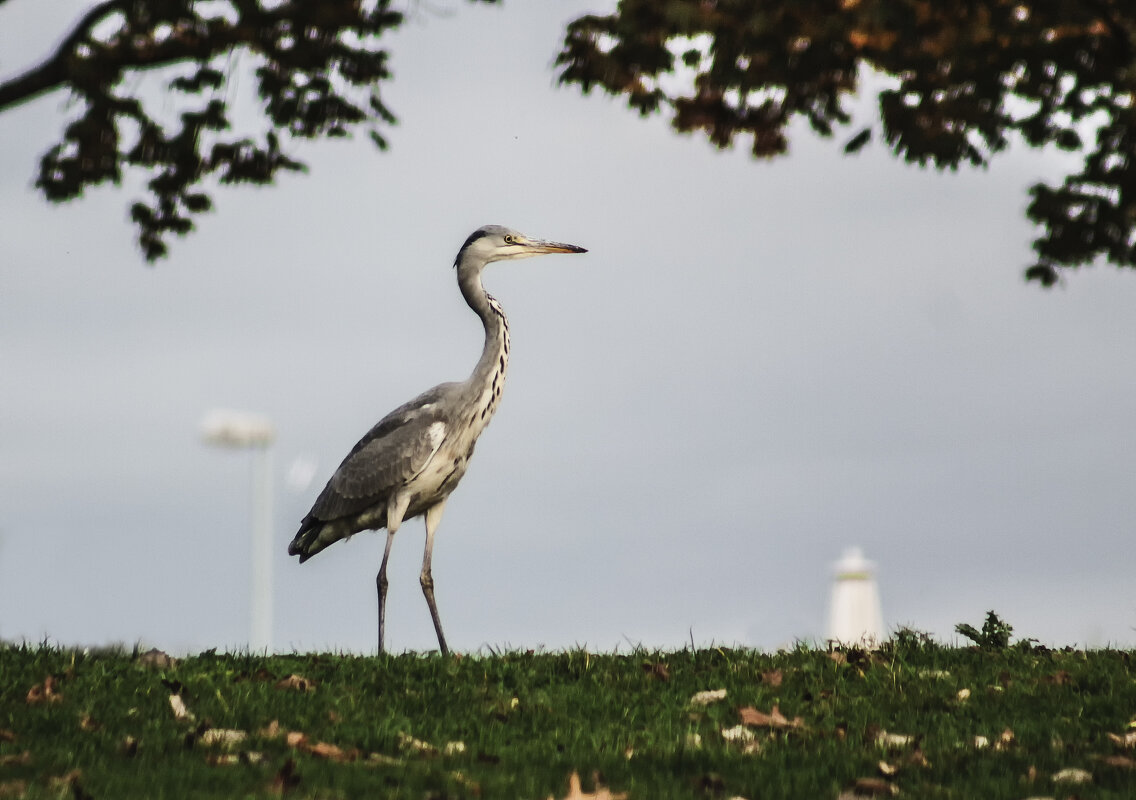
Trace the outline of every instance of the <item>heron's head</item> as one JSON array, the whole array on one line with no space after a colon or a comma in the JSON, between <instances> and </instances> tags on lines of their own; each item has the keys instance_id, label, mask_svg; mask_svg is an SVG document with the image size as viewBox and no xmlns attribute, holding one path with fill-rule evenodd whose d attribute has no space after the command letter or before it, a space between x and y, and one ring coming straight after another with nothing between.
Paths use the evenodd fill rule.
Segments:
<instances>
[{"instance_id":1,"label":"heron's head","mask_svg":"<svg viewBox=\"0 0 1136 800\"><path fill-rule=\"evenodd\" d=\"M587 252L584 248L573 245L531 238L514 230L498 225L486 225L473 232L462 246L455 260L455 267L464 263L480 268L493 261L517 259L552 253L580 253Z\"/></svg>"}]
</instances>

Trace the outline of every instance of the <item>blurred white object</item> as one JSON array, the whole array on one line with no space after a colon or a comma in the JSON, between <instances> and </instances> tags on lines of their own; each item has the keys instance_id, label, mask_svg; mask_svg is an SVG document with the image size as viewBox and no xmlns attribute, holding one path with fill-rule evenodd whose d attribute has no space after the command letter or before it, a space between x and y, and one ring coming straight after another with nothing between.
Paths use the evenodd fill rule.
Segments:
<instances>
[{"instance_id":1,"label":"blurred white object","mask_svg":"<svg viewBox=\"0 0 1136 800\"><path fill-rule=\"evenodd\" d=\"M270 446L275 439L275 430L270 420L262 415L238 411L217 409L208 412L200 425L202 437L207 444L234 449L250 449L254 454L252 489L252 565L249 649L253 652L272 652L273 609L272 604L272 464Z\"/></svg>"},{"instance_id":2,"label":"blurred white object","mask_svg":"<svg viewBox=\"0 0 1136 800\"><path fill-rule=\"evenodd\" d=\"M315 459L303 456L298 456L291 463L285 477L285 482L288 488L294 492L299 493L306 491L311 484L317 473L318 463Z\"/></svg>"},{"instance_id":3,"label":"blurred white object","mask_svg":"<svg viewBox=\"0 0 1136 800\"><path fill-rule=\"evenodd\" d=\"M208 412L201 423L201 434L206 443L219 446L239 448L248 447L265 447L275 440L275 430L270 420L262 415L246 412L223 409L215 409Z\"/></svg>"},{"instance_id":4,"label":"blurred white object","mask_svg":"<svg viewBox=\"0 0 1136 800\"><path fill-rule=\"evenodd\" d=\"M846 550L841 559L836 565L831 597L827 638L845 644L877 644L882 641L884 632L881 608L874 564L866 559L860 549L854 547Z\"/></svg>"}]
</instances>

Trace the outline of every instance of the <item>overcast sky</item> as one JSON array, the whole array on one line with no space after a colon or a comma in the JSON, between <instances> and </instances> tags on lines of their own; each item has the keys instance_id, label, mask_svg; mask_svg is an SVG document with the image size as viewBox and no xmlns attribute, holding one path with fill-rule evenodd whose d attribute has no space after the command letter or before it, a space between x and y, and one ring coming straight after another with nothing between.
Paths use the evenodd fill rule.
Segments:
<instances>
[{"instance_id":1,"label":"overcast sky","mask_svg":"<svg viewBox=\"0 0 1136 800\"><path fill-rule=\"evenodd\" d=\"M484 282L509 312L514 347L505 397L445 515L434 551L436 592L450 647L676 647L694 641L770 647L823 636L832 563L853 544L877 564L885 621L953 639L953 626L994 609L1022 635L1059 645L1136 644L1136 490L1136 277L1103 265L1074 272L1054 291L1023 282L1034 230L1022 217L1030 184L1062 175L1070 156L1016 147L986 170L943 175L906 166L877 146L852 159L799 125L788 157L765 163L673 133L664 119L641 120L617 101L556 87L552 64L567 20L613 3L550 2L484 7L450 1L414 5L409 22L388 40L395 75L383 97L400 119L383 154L367 140L287 145L311 172L282 176L276 188L218 189L215 210L155 268L143 264L126 211L141 194L138 175L64 206L51 206L31 188L37 162L73 112L59 92L0 115L0 637L91 644L135 641L176 651L242 647L248 641L250 455L203 446L197 427L211 407L262 412L275 422L275 646L371 652L381 534L361 534L300 566L285 551L300 519L349 447L385 412L435 383L467 376L481 349L481 326L457 293L451 263L458 247L479 224L496 223L589 248L589 253L490 266ZM424 530L416 519L397 535L389 571L388 646L395 651L437 644L417 581ZM84 3L11 0L0 13L0 78L40 59ZM283 480L297 458L318 464L313 483L297 492Z\"/></svg>"}]
</instances>

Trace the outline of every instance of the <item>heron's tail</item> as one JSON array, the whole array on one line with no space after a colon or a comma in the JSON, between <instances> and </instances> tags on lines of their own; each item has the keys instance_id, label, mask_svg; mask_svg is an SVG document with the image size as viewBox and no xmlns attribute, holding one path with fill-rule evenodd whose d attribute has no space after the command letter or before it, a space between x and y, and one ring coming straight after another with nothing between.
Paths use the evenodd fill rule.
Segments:
<instances>
[{"instance_id":1,"label":"heron's tail","mask_svg":"<svg viewBox=\"0 0 1136 800\"><path fill-rule=\"evenodd\" d=\"M336 522L328 522L308 517L303 520L299 530L288 547L288 554L298 556L301 564L324 549L347 535Z\"/></svg>"}]
</instances>

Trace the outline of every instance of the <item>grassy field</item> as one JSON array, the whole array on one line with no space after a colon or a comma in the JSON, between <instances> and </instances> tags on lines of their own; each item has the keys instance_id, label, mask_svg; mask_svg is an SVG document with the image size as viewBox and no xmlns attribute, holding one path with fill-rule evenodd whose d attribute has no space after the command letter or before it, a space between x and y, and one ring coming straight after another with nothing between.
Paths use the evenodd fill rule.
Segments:
<instances>
[{"instance_id":1,"label":"grassy field","mask_svg":"<svg viewBox=\"0 0 1136 800\"><path fill-rule=\"evenodd\" d=\"M206 653L173 662L161 654L95 653L34 646L0 645L0 798L215 798L287 796L301 798L496 798L630 800L898 797L923 798L1136 798L1136 654L1120 650L1060 651L994 640L969 648L947 648L905 631L878 651L801 649L777 653L725 649L599 654L582 651L442 657L435 655L364 657L311 653L270 657Z\"/></svg>"}]
</instances>

